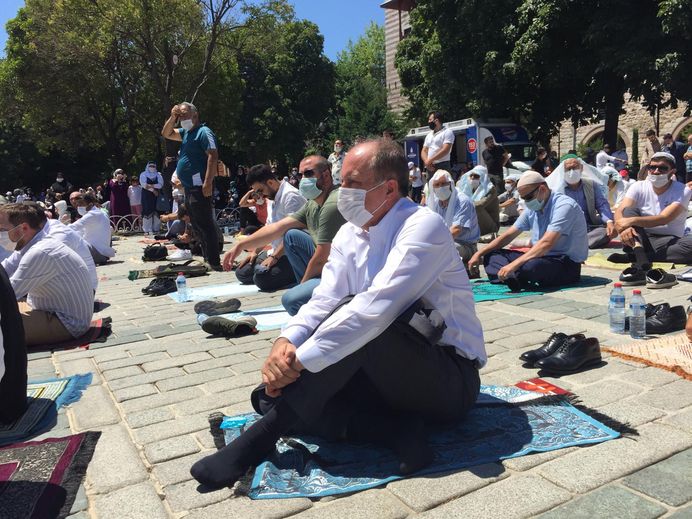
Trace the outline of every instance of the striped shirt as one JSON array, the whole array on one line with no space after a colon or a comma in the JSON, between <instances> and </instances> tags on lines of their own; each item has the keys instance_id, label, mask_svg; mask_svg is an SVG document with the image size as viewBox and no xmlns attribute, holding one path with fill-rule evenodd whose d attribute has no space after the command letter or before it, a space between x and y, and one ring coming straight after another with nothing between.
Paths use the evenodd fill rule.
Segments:
<instances>
[{"instance_id":1,"label":"striped shirt","mask_svg":"<svg viewBox=\"0 0 692 519\"><path fill-rule=\"evenodd\" d=\"M93 313L93 291L88 269L77 253L56 240L46 236L43 232L38 232L20 251L20 262L10 281L18 301L26 296L28 305L33 309L54 313L72 336L76 338L84 334L88 330Z\"/></svg>"}]
</instances>

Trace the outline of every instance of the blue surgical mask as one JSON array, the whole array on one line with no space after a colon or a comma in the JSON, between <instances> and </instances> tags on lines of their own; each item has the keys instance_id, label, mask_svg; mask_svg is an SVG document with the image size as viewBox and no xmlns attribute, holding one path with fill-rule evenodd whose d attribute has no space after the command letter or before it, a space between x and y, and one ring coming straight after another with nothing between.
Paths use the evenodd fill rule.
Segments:
<instances>
[{"instance_id":1,"label":"blue surgical mask","mask_svg":"<svg viewBox=\"0 0 692 519\"><path fill-rule=\"evenodd\" d=\"M534 198L529 201L525 202L526 207L531 210L537 212L543 209L545 202L544 200L539 200L536 198Z\"/></svg>"},{"instance_id":2,"label":"blue surgical mask","mask_svg":"<svg viewBox=\"0 0 692 519\"><path fill-rule=\"evenodd\" d=\"M309 178L304 178L300 180L299 187L300 193L308 200L313 200L319 196L323 191L316 186L317 182L317 179L313 177Z\"/></svg>"}]
</instances>

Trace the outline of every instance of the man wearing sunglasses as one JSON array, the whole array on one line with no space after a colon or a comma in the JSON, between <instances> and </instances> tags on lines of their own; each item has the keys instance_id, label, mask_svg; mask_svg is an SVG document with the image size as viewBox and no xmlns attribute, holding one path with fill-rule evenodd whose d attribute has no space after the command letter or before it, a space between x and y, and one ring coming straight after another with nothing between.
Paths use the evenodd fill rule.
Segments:
<instances>
[{"instance_id":1,"label":"man wearing sunglasses","mask_svg":"<svg viewBox=\"0 0 692 519\"><path fill-rule=\"evenodd\" d=\"M477 252L469 261L469 268L479 264L483 258L486 273L491 281L505 283L513 291L524 289L563 286L579 281L582 263L588 256L587 226L582 210L573 199L563 194L551 191L540 173L528 170L521 177L517 185L517 189L527 208L507 231L499 236L481 251ZM532 248L526 253L503 249L523 231L530 231Z\"/></svg>"},{"instance_id":2,"label":"man wearing sunglasses","mask_svg":"<svg viewBox=\"0 0 692 519\"><path fill-rule=\"evenodd\" d=\"M692 236L684 236L685 223L687 208L692 192L690 188L672 178L676 172L674 156L666 152L658 152L653 154L650 162L647 167L647 178L634 184L630 187L615 214L615 224L624 246L625 258L634 264L622 274L633 284L646 284L645 275L654 260L681 264L692 263Z\"/></svg>"}]
</instances>

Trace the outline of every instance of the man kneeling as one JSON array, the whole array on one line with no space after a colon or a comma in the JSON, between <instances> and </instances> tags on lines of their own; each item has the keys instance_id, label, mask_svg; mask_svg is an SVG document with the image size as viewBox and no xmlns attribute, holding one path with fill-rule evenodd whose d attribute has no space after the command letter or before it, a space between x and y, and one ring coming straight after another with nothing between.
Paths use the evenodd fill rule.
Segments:
<instances>
[{"instance_id":1,"label":"man kneeling","mask_svg":"<svg viewBox=\"0 0 692 519\"><path fill-rule=\"evenodd\" d=\"M528 171L524 173L518 183L518 190L527 208L507 231L494 240L484 249L476 253L469 262L469 267L478 265L483 258L486 273L490 280L504 282L514 291L535 286L539 288L567 285L577 282L580 278L581 264L588 256L587 228L583 212L577 203L566 195L554 192L549 189L544 178L537 172ZM531 249L526 253L502 249L523 231L531 231Z\"/></svg>"},{"instance_id":2,"label":"man kneeling","mask_svg":"<svg viewBox=\"0 0 692 519\"><path fill-rule=\"evenodd\" d=\"M380 140L357 144L345 158L341 171L342 185L338 197L338 208L347 221L335 236L321 280L312 297L282 331L262 369L263 389L254 393L253 406L264 416L224 449L194 464L190 474L209 488L231 485L250 467L259 463L273 450L279 437L288 433L307 432L329 438L378 443L393 448L400 460L400 472L411 473L430 463L432 455L423 429L429 422L456 423L473 406L479 391L479 369L487 361L481 325L476 315L470 283L446 225L440 217L407 199L408 169L403 150L395 142Z\"/></svg>"}]
</instances>

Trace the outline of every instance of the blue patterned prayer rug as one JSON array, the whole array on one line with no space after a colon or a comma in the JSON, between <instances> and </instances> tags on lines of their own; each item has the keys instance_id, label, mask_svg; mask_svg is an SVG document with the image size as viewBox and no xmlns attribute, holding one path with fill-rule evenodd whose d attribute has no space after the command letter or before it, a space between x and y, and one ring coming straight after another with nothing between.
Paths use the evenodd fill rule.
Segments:
<instances>
[{"instance_id":1,"label":"blue patterned prayer rug","mask_svg":"<svg viewBox=\"0 0 692 519\"><path fill-rule=\"evenodd\" d=\"M476 280L472 280L471 284L475 302L491 301L512 298L541 295L545 293L581 288L585 288L605 285L611 282L611 279L595 276L582 275L578 283L567 286L541 290L543 291L531 291L511 292L507 286L501 283L491 283L488 279Z\"/></svg>"},{"instance_id":2,"label":"blue patterned prayer rug","mask_svg":"<svg viewBox=\"0 0 692 519\"><path fill-rule=\"evenodd\" d=\"M598 443L617 438L620 434L575 408L564 396L543 394L514 387L483 386L476 405L458 426L438 430L429 437L435 454L434 462L429 466L414 475L418 476L453 471L537 452L544 452L572 446ZM401 478L397 473L398 462L391 451L373 446L328 441L321 438L304 436L299 438L282 438L277 444L277 449L269 459L257 467L249 489L249 496L254 499L306 497L318 497L348 493L376 487ZM251 413L223 419L220 427L226 445L260 417Z\"/></svg>"}]
</instances>

